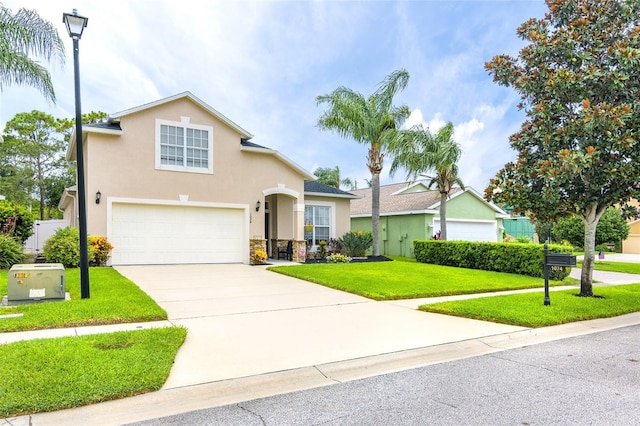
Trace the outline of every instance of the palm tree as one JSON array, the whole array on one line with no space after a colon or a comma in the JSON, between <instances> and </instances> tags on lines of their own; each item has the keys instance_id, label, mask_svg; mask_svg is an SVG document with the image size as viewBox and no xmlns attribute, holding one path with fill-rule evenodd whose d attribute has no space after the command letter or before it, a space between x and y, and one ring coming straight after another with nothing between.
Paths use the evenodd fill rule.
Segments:
<instances>
[{"instance_id":1,"label":"palm tree","mask_svg":"<svg viewBox=\"0 0 640 426\"><path fill-rule=\"evenodd\" d=\"M434 135L420 125L413 128L406 132L407 137L398 144L389 148L396 154L390 170L392 176L401 167L407 171L407 177L415 180L418 176L425 177L429 180L428 184L429 188L435 186L440 194L440 239L447 240L446 219L446 202L450 195L452 189L456 184L464 190L464 185L459 177L457 164L462 152L459 144L452 139L454 128L451 121Z\"/></svg>"},{"instance_id":2,"label":"palm tree","mask_svg":"<svg viewBox=\"0 0 640 426\"><path fill-rule=\"evenodd\" d=\"M388 146L399 142L394 142L402 137L401 126L411 113L407 105L397 107L392 104L394 96L408 85L409 73L404 68L393 72L382 81L375 92L367 98L353 90L342 86L327 95L317 96L317 104L328 104L329 108L320 117L318 121L319 128L323 130L332 130L344 137L352 138L357 142L369 145L367 165L372 175L372 220L373 256L379 255L378 237L379 233L379 195L380 191L379 176L382 170L384 154Z\"/></svg>"},{"instance_id":3,"label":"palm tree","mask_svg":"<svg viewBox=\"0 0 640 426\"><path fill-rule=\"evenodd\" d=\"M317 177L317 181L326 185L334 187L340 189L342 185L347 188L354 189L354 184L350 178L341 178L339 166L335 166L335 168L323 168L319 167L314 170L313 174Z\"/></svg>"},{"instance_id":4,"label":"palm tree","mask_svg":"<svg viewBox=\"0 0 640 426\"><path fill-rule=\"evenodd\" d=\"M318 178L317 181L326 185L338 188L340 187L341 180L340 177L340 171L338 165L334 168L323 168L319 167L312 173Z\"/></svg>"},{"instance_id":5,"label":"palm tree","mask_svg":"<svg viewBox=\"0 0 640 426\"><path fill-rule=\"evenodd\" d=\"M22 7L14 14L0 3L0 90L6 85L16 84L20 85L25 84L36 88L50 101L55 102L55 92L51 80L49 72L32 57L44 59L50 62L56 60L64 64L64 46L54 26L49 22L41 18L35 10L28 10Z\"/></svg>"}]
</instances>

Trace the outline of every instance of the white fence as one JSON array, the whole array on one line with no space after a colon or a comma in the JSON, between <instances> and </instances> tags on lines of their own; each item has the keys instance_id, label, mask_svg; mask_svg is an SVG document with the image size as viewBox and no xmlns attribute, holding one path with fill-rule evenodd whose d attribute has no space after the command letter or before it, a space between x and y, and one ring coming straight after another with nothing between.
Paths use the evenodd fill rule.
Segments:
<instances>
[{"instance_id":1,"label":"white fence","mask_svg":"<svg viewBox=\"0 0 640 426\"><path fill-rule=\"evenodd\" d=\"M25 242L24 247L25 253L34 253L38 254L42 252L45 241L55 233L57 229L68 227L70 223L66 220L49 220L43 221L35 220L33 227L34 232Z\"/></svg>"}]
</instances>

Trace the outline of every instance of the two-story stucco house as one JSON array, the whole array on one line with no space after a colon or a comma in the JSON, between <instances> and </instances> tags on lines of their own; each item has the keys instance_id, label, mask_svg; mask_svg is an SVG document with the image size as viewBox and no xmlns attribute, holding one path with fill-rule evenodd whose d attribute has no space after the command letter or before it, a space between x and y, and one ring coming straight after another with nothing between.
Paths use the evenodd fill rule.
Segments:
<instances>
[{"instance_id":1,"label":"two-story stucco house","mask_svg":"<svg viewBox=\"0 0 640 426\"><path fill-rule=\"evenodd\" d=\"M314 191L306 198L305 181L315 180L314 176L277 151L251 142L252 134L190 93L186 92L110 115L106 123L83 126L82 139L73 134L67 154L68 161L75 161L75 144L82 140L85 165L85 185L87 192L87 226L89 235L106 236L113 246L111 264L249 263L251 254L260 249L266 250L271 257L278 257L278 250L293 241L293 260L304 261L306 246L304 237L305 209L307 217L320 207L327 216L326 231L333 238L349 231L349 200L355 196L347 193L336 194L314 184ZM67 189L60 203L66 218L74 226L77 222L77 201L74 187Z\"/></svg>"}]
</instances>

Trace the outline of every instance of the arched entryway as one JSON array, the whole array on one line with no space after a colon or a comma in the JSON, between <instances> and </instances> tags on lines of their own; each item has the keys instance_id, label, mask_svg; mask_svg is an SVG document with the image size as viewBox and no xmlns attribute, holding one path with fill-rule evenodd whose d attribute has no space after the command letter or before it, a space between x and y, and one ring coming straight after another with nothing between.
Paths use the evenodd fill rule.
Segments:
<instances>
[{"instance_id":1,"label":"arched entryway","mask_svg":"<svg viewBox=\"0 0 640 426\"><path fill-rule=\"evenodd\" d=\"M275 259L288 257L282 252L287 250L287 245L291 242L292 249L291 260L299 262L304 262L306 255L306 245L303 237L304 205L303 193L287 188L283 184L276 187L263 190L265 198L265 227L264 231L268 256Z\"/></svg>"}]
</instances>

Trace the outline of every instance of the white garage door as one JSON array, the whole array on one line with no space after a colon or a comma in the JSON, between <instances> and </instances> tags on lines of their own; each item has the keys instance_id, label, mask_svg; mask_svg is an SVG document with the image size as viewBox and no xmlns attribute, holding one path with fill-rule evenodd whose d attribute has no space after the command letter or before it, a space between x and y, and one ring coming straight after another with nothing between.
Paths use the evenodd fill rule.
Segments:
<instances>
[{"instance_id":1,"label":"white garage door","mask_svg":"<svg viewBox=\"0 0 640 426\"><path fill-rule=\"evenodd\" d=\"M497 242L497 223L494 221L481 222L465 221L447 220L447 240L452 241L457 240L483 242ZM440 228L440 219L434 219L434 226L436 233Z\"/></svg>"},{"instance_id":2,"label":"white garage door","mask_svg":"<svg viewBox=\"0 0 640 426\"><path fill-rule=\"evenodd\" d=\"M114 247L111 260L113 265L144 264L224 263L243 262L243 253L247 241L243 234L243 224L244 212L240 209L155 205L114 203L112 207L110 241Z\"/></svg>"}]
</instances>

